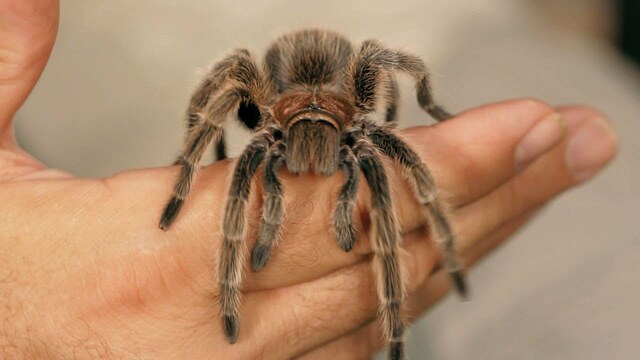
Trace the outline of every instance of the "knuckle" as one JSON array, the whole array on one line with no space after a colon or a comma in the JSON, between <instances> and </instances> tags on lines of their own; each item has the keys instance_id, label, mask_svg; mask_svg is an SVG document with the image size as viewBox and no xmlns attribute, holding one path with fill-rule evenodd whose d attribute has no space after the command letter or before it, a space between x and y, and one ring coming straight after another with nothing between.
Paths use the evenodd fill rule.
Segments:
<instances>
[{"instance_id":1,"label":"knuckle","mask_svg":"<svg viewBox=\"0 0 640 360\"><path fill-rule=\"evenodd\" d=\"M526 193L522 191L522 186L517 182L510 182L505 186L505 190L503 196L503 201L499 201L503 206L502 213L506 216L512 215L510 216L518 215L522 213L527 204L527 198Z\"/></svg>"},{"instance_id":2,"label":"knuckle","mask_svg":"<svg viewBox=\"0 0 640 360\"><path fill-rule=\"evenodd\" d=\"M521 108L527 112L534 111L546 110L550 110L552 108L547 103L539 99L532 97L524 97L526 98L517 99L513 101L513 105L517 106L517 107Z\"/></svg>"},{"instance_id":3,"label":"knuckle","mask_svg":"<svg viewBox=\"0 0 640 360\"><path fill-rule=\"evenodd\" d=\"M545 114L555 111L550 105L541 100L530 97L525 97L496 103L470 110L467 114L470 118L474 117L484 119L498 120L505 124L509 124L514 121L522 122L525 119L537 119Z\"/></svg>"}]
</instances>

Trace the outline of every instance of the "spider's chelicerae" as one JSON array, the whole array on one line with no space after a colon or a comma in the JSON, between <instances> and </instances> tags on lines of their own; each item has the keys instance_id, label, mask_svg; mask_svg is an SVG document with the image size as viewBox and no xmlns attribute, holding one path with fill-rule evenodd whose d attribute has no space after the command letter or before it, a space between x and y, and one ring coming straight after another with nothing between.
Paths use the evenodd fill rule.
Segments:
<instances>
[{"instance_id":1,"label":"spider's chelicerae","mask_svg":"<svg viewBox=\"0 0 640 360\"><path fill-rule=\"evenodd\" d=\"M173 193L161 216L160 227L166 230L175 219L191 189L200 160L209 144L214 141L218 158L225 158L223 123L231 114L256 134L237 161L226 204L222 228L224 237L219 260L219 279L222 323L229 343L237 342L239 307L245 258L243 243L245 232L245 213L253 176L261 166L263 173L264 200L257 242L251 253L251 267L255 272L264 267L270 255L284 217L283 191L278 172L283 166L293 174L313 173L330 176L340 170L346 175L336 203L333 221L338 244L343 251L350 251L357 239L352 220L360 173L364 174L371 193L370 228L378 281L379 313L389 348L389 359L403 359L403 337L406 325L400 313L405 296L399 261L400 235L392 204L387 176L381 160L382 155L392 158L401 167L428 219L443 255L443 262L458 292L464 296L466 290L450 224L442 208L432 176L417 154L393 132L398 92L394 75L400 72L410 75L415 80L418 104L437 120L447 119L451 115L434 102L426 66L421 59L405 52L390 49L373 40L364 41L358 49L338 33L316 30L305 30L281 36L267 51L263 67L259 67L248 51L238 49L213 66L193 95L188 108L188 131L184 151L176 162L181 168ZM377 111L383 111L387 125L378 125L373 120Z\"/></svg>"}]
</instances>

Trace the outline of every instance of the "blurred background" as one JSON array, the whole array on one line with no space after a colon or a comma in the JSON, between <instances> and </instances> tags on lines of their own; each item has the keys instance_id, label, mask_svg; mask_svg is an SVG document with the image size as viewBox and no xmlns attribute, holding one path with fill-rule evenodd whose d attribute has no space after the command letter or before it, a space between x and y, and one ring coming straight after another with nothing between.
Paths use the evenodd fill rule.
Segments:
<instances>
[{"instance_id":1,"label":"blurred background","mask_svg":"<svg viewBox=\"0 0 640 360\"><path fill-rule=\"evenodd\" d=\"M338 30L356 42L375 37L391 46L404 48L423 57L432 70L438 100L455 112L490 102L526 96L540 98L552 104L585 103L601 109L611 118L620 138L621 152L611 167L594 181L559 198L522 232L476 268L470 276L474 294L471 302L461 303L452 297L424 316L412 329L409 353L412 359L640 359L640 238L637 227L640 199L640 74L638 69L640 13L638 1L576 0L512 0L350 1L327 0L315 2L286 1L138 0L83 1L64 0L57 45L39 85L17 116L16 130L20 144L47 164L86 177L101 177L129 168L169 165L180 149L187 101L203 69L235 47L247 47L260 57L272 39L286 31L312 26ZM404 126L423 124L428 118L416 106L409 82L405 82L399 118ZM231 155L239 153L249 135L232 128Z\"/></svg>"}]
</instances>

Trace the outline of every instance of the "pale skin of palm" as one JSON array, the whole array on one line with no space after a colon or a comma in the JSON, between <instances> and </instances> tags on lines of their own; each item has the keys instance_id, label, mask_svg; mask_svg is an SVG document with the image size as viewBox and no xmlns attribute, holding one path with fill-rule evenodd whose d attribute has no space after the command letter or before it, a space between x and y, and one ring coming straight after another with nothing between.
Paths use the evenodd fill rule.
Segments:
<instances>
[{"instance_id":1,"label":"pale skin of palm","mask_svg":"<svg viewBox=\"0 0 640 360\"><path fill-rule=\"evenodd\" d=\"M219 220L234 159L203 168L179 221L166 234L157 228L157 215L148 209L161 209L178 169L173 167L128 171L103 179L80 179L54 169L47 168L18 148L12 133L12 119L42 72L55 38L58 15L58 1L0 0L0 34L3 39L0 61L0 327L0 357L117 358L130 355L158 358L209 358L214 354L222 358L368 358L382 345L376 320L377 301L366 228L368 192L363 184L355 217L359 230L357 246L348 254L339 249L331 232L332 201L325 194L337 192L343 177L283 176L288 217L283 225L284 234L268 266L259 273L247 272L241 319L242 336L236 344L229 346L222 333L215 304L217 297L216 260L221 240ZM617 143L602 113L584 106L554 108L540 101L524 99L483 106L463 113L438 126L413 128L400 133L432 168L436 181L452 207L452 220L460 238L459 247L465 263L472 270L473 265L524 225L544 204L563 191L593 176L615 155ZM388 168L406 251L402 256L407 279L410 318L417 317L449 292L448 278L439 269L439 255L432 245L410 190L397 170ZM569 161L573 137L586 128L600 130L601 136L578 160L588 164L590 171L577 171L575 160ZM250 218L259 218L260 200L256 194L251 203ZM246 240L249 249L255 240L255 226L251 226ZM535 132L547 127L545 141ZM544 141L543 151L531 151Z\"/></svg>"}]
</instances>

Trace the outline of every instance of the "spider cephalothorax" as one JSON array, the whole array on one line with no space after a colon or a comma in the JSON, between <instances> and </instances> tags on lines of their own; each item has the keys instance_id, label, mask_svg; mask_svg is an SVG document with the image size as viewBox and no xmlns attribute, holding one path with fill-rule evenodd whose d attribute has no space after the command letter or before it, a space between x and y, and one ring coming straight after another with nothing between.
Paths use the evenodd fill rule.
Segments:
<instances>
[{"instance_id":1,"label":"spider cephalothorax","mask_svg":"<svg viewBox=\"0 0 640 360\"><path fill-rule=\"evenodd\" d=\"M360 171L364 175L371 192L371 236L378 278L378 293L383 330L390 344L389 355L391 359L403 359L403 339L405 324L401 316L401 307L405 297L398 256L400 237L392 205L387 175L380 159L381 155L389 156L401 167L428 219L434 236L442 251L444 265L451 275L458 292L464 296L466 290L454 244L453 233L442 208L432 176L417 154L386 125L377 125L373 119L376 112L383 111L387 123L394 124L397 98L396 72L404 72L415 80L418 104L439 121L451 116L433 101L426 66L419 58L401 51L388 49L374 40L365 41L358 49L339 34L317 30L305 30L281 36L268 50L263 68L258 67L247 50L237 50L212 67L192 97L187 114L188 128L185 149L177 162L182 167L173 194L161 217L160 227L166 230L175 219L191 187L200 159L213 140L218 158L225 158L223 124L229 113L257 134L238 159L229 192L223 220L223 240L219 263L220 306L225 333L232 344L237 340L241 282L245 259L242 243L245 232L245 211L253 176L262 167L264 193L263 214L257 242L251 253L251 268L257 272L266 264L284 218L282 187L277 171L284 165L292 174L311 172L327 176L343 170L345 180L338 197L334 214L335 232L339 246L345 251L351 250L356 240L352 220Z\"/></svg>"}]
</instances>

